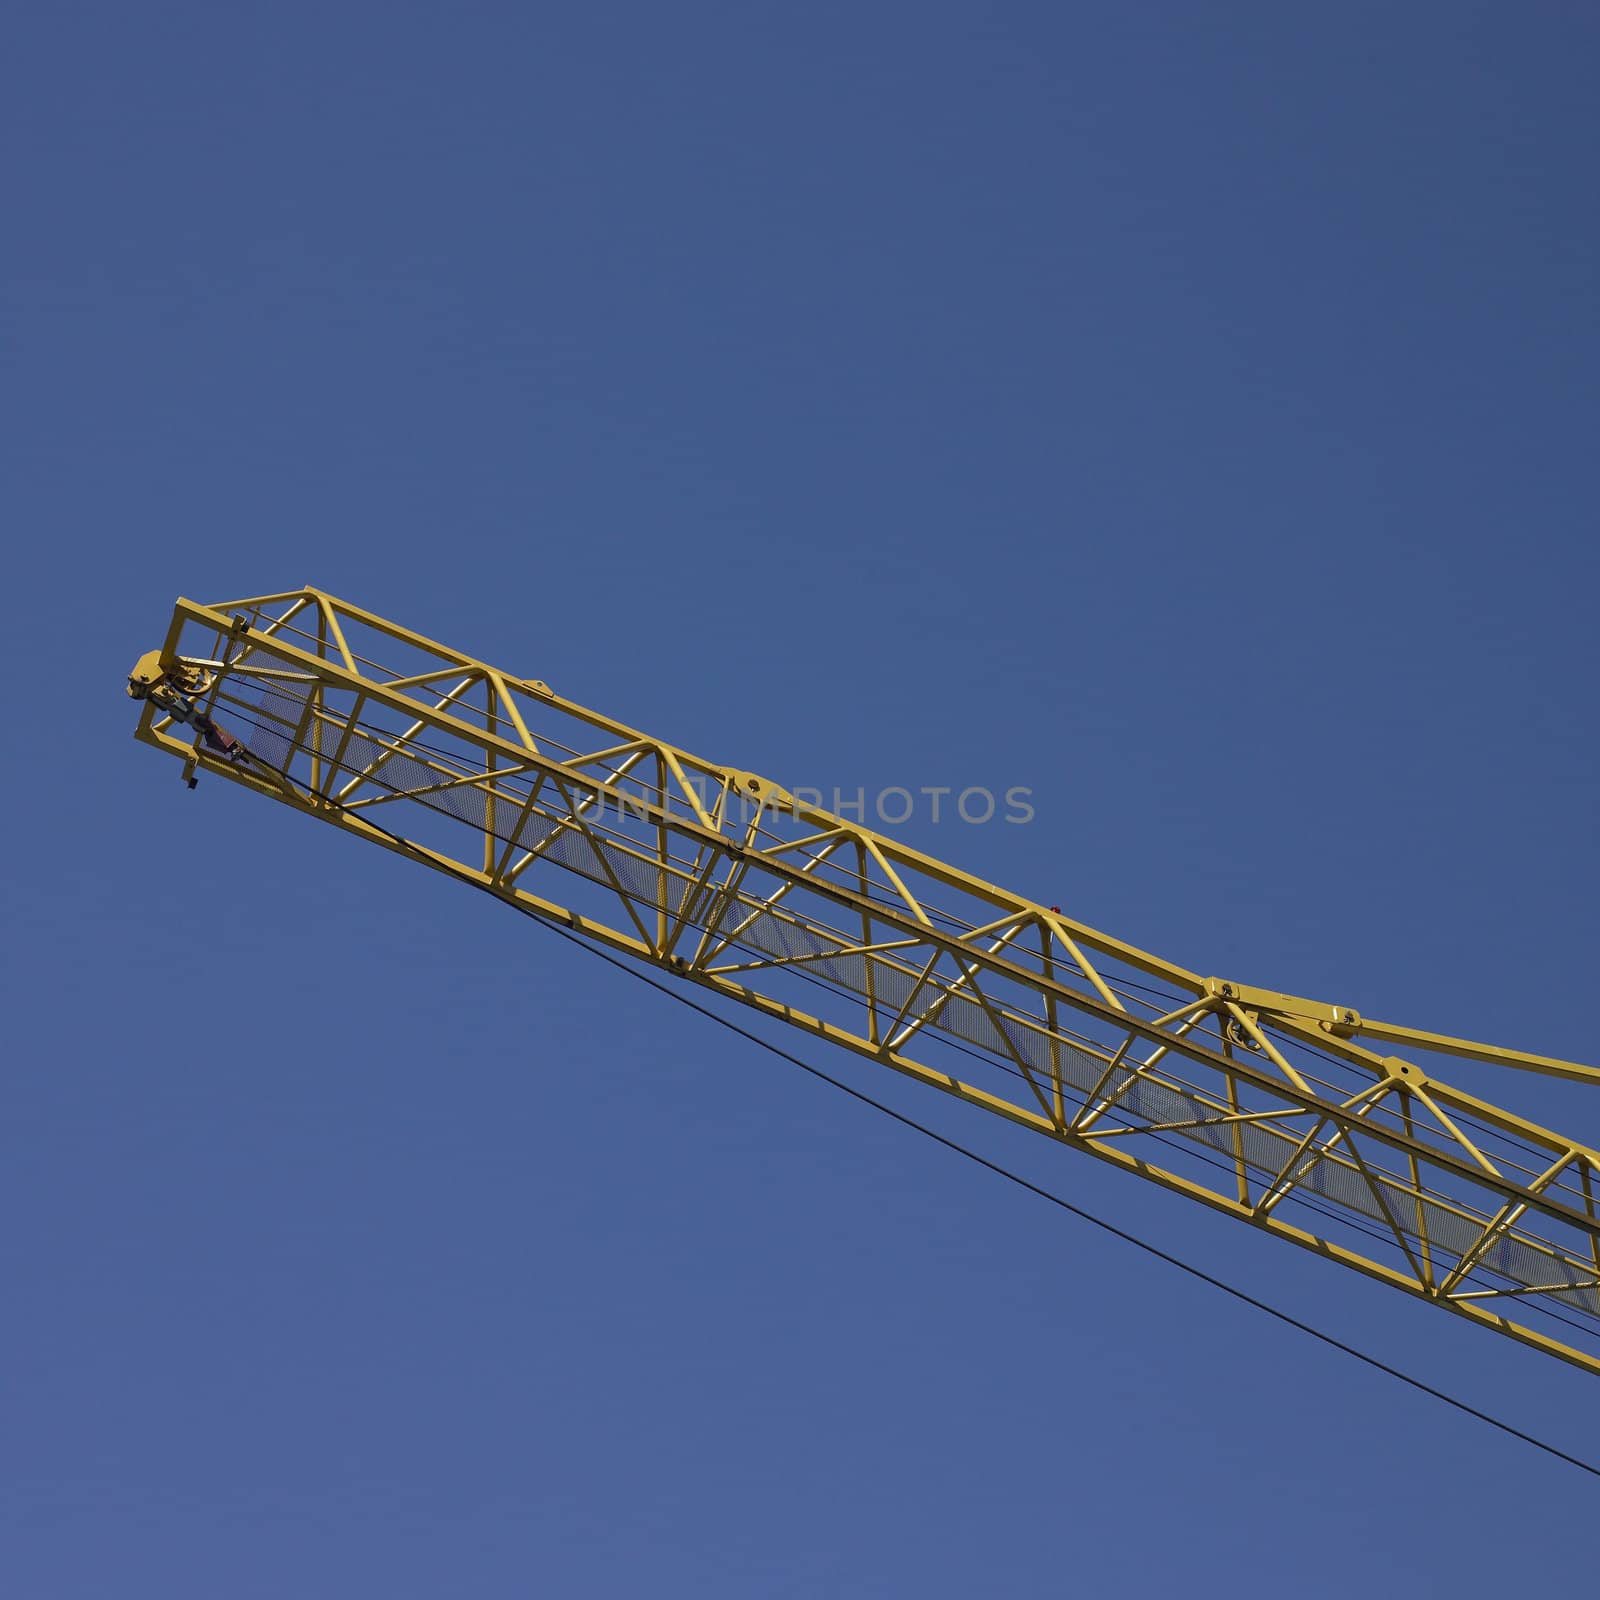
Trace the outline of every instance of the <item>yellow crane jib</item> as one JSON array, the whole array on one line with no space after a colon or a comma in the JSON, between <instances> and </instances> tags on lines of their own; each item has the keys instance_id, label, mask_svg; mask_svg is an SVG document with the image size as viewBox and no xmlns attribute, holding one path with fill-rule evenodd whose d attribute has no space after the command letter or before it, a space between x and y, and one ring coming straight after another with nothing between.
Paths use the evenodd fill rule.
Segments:
<instances>
[{"instance_id":1,"label":"yellow crane jib","mask_svg":"<svg viewBox=\"0 0 1600 1600\"><path fill-rule=\"evenodd\" d=\"M1600 1153L1453 1083L1452 1058L1482 1075L1508 1067L1594 1083L1594 1067L1375 1021L1356 1010L1199 974L807 802L765 777L703 758L341 599L310 587L216 605L178 600L162 647L141 658L129 681L143 742L309 815L765 1015L1591 1372L1600 1372Z\"/></svg>"}]
</instances>

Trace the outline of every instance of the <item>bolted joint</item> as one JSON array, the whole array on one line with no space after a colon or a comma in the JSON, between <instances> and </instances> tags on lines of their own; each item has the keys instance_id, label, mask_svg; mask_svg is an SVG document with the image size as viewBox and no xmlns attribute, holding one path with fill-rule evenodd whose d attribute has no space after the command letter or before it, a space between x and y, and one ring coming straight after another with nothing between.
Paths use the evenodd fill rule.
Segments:
<instances>
[{"instance_id":1,"label":"bolted joint","mask_svg":"<svg viewBox=\"0 0 1600 1600\"><path fill-rule=\"evenodd\" d=\"M1413 1088L1424 1088L1430 1081L1426 1073L1415 1064L1398 1057L1385 1057L1382 1064L1389 1080L1398 1085Z\"/></svg>"},{"instance_id":2,"label":"bolted joint","mask_svg":"<svg viewBox=\"0 0 1600 1600\"><path fill-rule=\"evenodd\" d=\"M1361 1031L1363 1018L1353 1008L1326 1004L1254 986L1209 977L1204 983L1204 994L1220 1004L1234 1004L1275 1017L1313 1025L1335 1037L1348 1038Z\"/></svg>"},{"instance_id":3,"label":"bolted joint","mask_svg":"<svg viewBox=\"0 0 1600 1600\"><path fill-rule=\"evenodd\" d=\"M729 791L750 806L770 811L794 812L796 808L795 798L779 785L755 773L730 768L724 770Z\"/></svg>"}]
</instances>

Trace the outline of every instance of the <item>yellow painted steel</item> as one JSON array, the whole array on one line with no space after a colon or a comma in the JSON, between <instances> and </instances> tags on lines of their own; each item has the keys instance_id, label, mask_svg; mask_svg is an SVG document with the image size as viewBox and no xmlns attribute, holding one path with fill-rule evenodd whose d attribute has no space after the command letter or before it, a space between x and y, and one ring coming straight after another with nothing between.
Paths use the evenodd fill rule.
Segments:
<instances>
[{"instance_id":1,"label":"yellow painted steel","mask_svg":"<svg viewBox=\"0 0 1600 1600\"><path fill-rule=\"evenodd\" d=\"M1600 1371L1600 1156L1590 1147L1449 1085L1434 1069L1444 1055L1593 1082L1595 1068L1367 1020L1356 1010L1196 974L796 798L758 774L709 762L313 588L210 606L179 599L163 646L139 659L127 691L142 704L136 737L182 759L186 776L214 773L987 1110L1590 1371ZM1360 1039L1412 1047L1409 1059L1373 1052Z\"/></svg>"}]
</instances>

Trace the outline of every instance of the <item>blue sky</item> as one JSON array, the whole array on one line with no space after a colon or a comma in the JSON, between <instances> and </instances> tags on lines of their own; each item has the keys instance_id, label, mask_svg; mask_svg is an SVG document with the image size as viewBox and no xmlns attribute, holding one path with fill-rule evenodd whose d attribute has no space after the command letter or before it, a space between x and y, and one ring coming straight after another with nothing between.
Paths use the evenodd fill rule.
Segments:
<instances>
[{"instance_id":1,"label":"blue sky","mask_svg":"<svg viewBox=\"0 0 1600 1600\"><path fill-rule=\"evenodd\" d=\"M0 1517L9 1592L35 1600L94 1596L1219 1594L1292 1576L1297 1593L1491 1591L1592 1577L1587 1481L1190 1283L850 1103L456 888L216 782L185 794L172 767L133 743L122 679L182 593L210 601L313 582L708 756L794 784L1031 787L1027 826L907 823L910 842L1190 966L1553 1055L1593 1059L1597 306L1595 16L1569 5L115 6L91 3L14 17L0 83L5 210L1 493L14 598L8 1066L0 1170L5 1286ZM831 1066L1084 1205L1579 1453L1595 1454L1595 1381L846 1059ZM1595 1143L1592 1090L1464 1071L1465 1085Z\"/></svg>"}]
</instances>

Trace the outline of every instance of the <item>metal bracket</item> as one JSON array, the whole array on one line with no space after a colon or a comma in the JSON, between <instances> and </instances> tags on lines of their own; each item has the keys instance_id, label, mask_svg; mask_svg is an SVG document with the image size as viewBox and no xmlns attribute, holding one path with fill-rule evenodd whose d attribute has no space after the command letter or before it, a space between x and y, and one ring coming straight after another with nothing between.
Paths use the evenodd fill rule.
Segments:
<instances>
[{"instance_id":1,"label":"metal bracket","mask_svg":"<svg viewBox=\"0 0 1600 1600\"><path fill-rule=\"evenodd\" d=\"M1424 1088L1430 1081L1426 1073L1415 1064L1394 1056L1385 1057L1382 1064L1390 1080L1409 1088Z\"/></svg>"},{"instance_id":2,"label":"metal bracket","mask_svg":"<svg viewBox=\"0 0 1600 1600\"><path fill-rule=\"evenodd\" d=\"M1208 977L1204 985L1205 995L1223 1002L1236 1004L1254 1011L1270 1013L1311 1023L1335 1037L1348 1038L1362 1031L1362 1017L1352 1008L1318 1002L1266 989Z\"/></svg>"}]
</instances>

